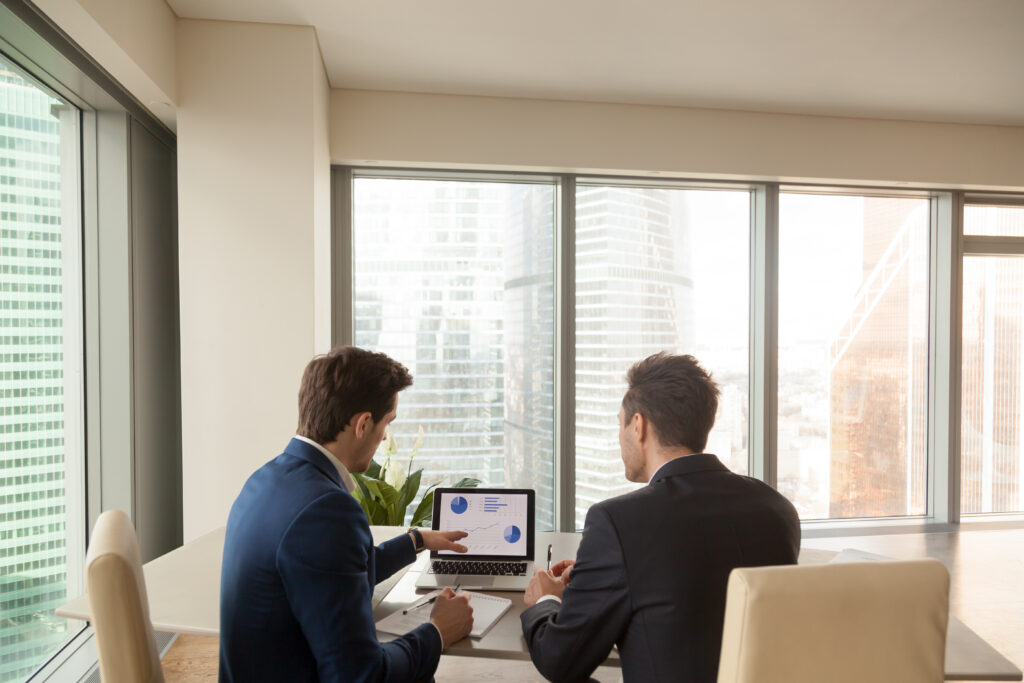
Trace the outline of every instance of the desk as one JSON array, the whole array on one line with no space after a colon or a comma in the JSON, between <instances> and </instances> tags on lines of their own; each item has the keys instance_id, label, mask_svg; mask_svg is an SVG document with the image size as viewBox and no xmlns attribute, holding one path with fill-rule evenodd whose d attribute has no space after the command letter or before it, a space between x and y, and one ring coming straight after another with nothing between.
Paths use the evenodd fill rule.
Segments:
<instances>
[{"instance_id":1,"label":"desk","mask_svg":"<svg viewBox=\"0 0 1024 683\"><path fill-rule=\"evenodd\" d=\"M211 636L219 635L219 589L224 530L220 528L146 564L144 568L153 626L156 630ZM945 671L947 680L1021 681L1021 671L959 620L951 615L948 629ZM529 660L518 617L524 609L521 593L500 593L513 599L512 609L481 639L465 639L449 647L444 654L514 660ZM374 618L379 619L416 599L415 582L429 560L428 553L423 553L374 609ZM539 532L535 550L540 567L546 560L547 544L552 543L554 561L575 556L581 536L575 533ZM57 616L89 621L90 615L87 597L82 596L58 608ZM803 548L800 555L801 564L824 563L835 555L835 551ZM394 527L372 527L374 538L378 543L404 531ZM618 666L618 655L614 650L605 664ZM378 634L381 639L390 638L384 634Z\"/></svg>"}]
</instances>

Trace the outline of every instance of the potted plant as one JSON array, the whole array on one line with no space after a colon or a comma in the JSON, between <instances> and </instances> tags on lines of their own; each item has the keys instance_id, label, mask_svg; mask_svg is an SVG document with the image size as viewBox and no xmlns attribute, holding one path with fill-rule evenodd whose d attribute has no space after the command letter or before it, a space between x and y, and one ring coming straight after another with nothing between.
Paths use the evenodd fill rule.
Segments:
<instances>
[{"instance_id":1,"label":"potted plant","mask_svg":"<svg viewBox=\"0 0 1024 683\"><path fill-rule=\"evenodd\" d=\"M398 447L393 435L389 432L382 448L385 460L383 466L373 460L365 473L351 473L358 487L352 493L363 509L371 525L403 526L408 507L416 497L421 484L422 468L412 472L413 460L424 440L424 430L420 425L417 438L412 448L407 468L403 468L400 463L392 459L398 453ZM431 521L433 509L433 489L441 482L436 482L429 486L413 514L411 526L424 526ZM466 477L451 486L459 488L472 488L481 483L478 479Z\"/></svg>"}]
</instances>

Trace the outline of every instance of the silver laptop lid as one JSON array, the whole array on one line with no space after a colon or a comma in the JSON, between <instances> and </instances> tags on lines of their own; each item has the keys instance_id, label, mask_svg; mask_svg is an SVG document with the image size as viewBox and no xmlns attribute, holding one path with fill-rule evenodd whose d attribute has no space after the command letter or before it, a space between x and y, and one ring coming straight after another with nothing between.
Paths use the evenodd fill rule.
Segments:
<instances>
[{"instance_id":1,"label":"silver laptop lid","mask_svg":"<svg viewBox=\"0 0 1024 683\"><path fill-rule=\"evenodd\" d=\"M438 488L434 490L432 529L446 531L466 531L469 536L457 542L467 546L468 553L458 553L451 551L431 551L431 558L478 560L532 561L534 557L535 533L535 492L531 489L509 489L499 488L477 489L455 488Z\"/></svg>"}]
</instances>

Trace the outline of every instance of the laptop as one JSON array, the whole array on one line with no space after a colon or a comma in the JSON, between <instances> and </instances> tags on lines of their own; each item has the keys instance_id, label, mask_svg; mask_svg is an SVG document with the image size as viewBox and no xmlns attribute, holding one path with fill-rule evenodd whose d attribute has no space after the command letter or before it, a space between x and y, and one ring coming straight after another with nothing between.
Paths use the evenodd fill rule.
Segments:
<instances>
[{"instance_id":1,"label":"laptop","mask_svg":"<svg viewBox=\"0 0 1024 683\"><path fill-rule=\"evenodd\" d=\"M435 488L434 492L432 529L446 531L465 530L469 535L457 542L468 547L468 552L431 551L430 565L421 575L415 586L419 589L433 589L454 586L469 590L524 591L534 571L535 523L535 492L531 489L498 489Z\"/></svg>"}]
</instances>

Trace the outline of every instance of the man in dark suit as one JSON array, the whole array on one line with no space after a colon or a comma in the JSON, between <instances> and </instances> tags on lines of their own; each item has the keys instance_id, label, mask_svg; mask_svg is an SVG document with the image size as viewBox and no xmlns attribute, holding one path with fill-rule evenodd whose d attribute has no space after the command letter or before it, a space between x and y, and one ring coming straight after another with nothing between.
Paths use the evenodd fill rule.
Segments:
<instances>
[{"instance_id":1,"label":"man in dark suit","mask_svg":"<svg viewBox=\"0 0 1024 683\"><path fill-rule=\"evenodd\" d=\"M731 473L714 455L702 453L716 415L718 388L693 357L659 353L635 364L627 373L628 386L619 415L619 442L627 479L649 485L590 507L576 561L565 560L548 571L538 570L527 589L521 622L532 660L540 672L551 681L573 681L587 678L617 644L625 681L714 683L717 675L728 575L734 567L796 563L800 541L799 519L793 505L761 481Z\"/></svg>"},{"instance_id":2,"label":"man in dark suit","mask_svg":"<svg viewBox=\"0 0 1024 683\"><path fill-rule=\"evenodd\" d=\"M377 641L371 605L373 586L413 560L420 549L467 550L455 542L466 533L412 530L375 548L365 514L351 494L354 484L349 472L365 472L397 411L397 393L413 382L406 368L384 355L352 347L341 347L308 363L299 392L299 431L281 454L250 476L231 509L226 530L221 581L220 680L245 682L366 681L431 680L443 648L469 634L473 620L467 597L447 591L436 600L428 622L390 643Z\"/></svg>"}]
</instances>

